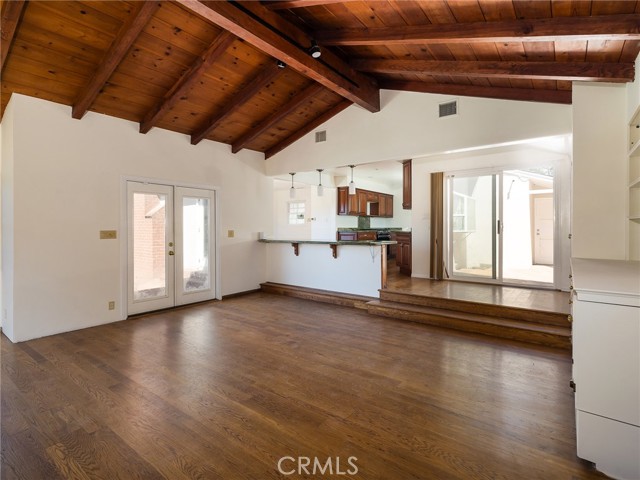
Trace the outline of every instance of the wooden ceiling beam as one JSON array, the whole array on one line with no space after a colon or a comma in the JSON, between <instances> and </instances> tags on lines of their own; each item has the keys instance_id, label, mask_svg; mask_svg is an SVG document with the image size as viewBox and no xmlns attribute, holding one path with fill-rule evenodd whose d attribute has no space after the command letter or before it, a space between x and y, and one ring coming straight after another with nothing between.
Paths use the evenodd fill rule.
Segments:
<instances>
[{"instance_id":1,"label":"wooden ceiling beam","mask_svg":"<svg viewBox=\"0 0 640 480\"><path fill-rule=\"evenodd\" d=\"M140 133L147 133L163 115L173 107L180 99L184 97L191 88L200 78L216 61L227 49L234 42L235 37L227 31L223 31L215 39L210 46L206 49L163 97L145 116L143 120L140 124Z\"/></svg>"},{"instance_id":2,"label":"wooden ceiling beam","mask_svg":"<svg viewBox=\"0 0 640 480\"><path fill-rule=\"evenodd\" d=\"M188 0L175 0L184 8L230 32L265 53L284 62L295 71L321 84L330 90L372 112L377 112L380 108L380 96L376 81L368 76L353 71L346 62L342 62L342 68L335 64L328 65L321 59L314 59L307 51L308 45L300 45L292 40L292 36L297 36L301 29L280 17L277 28L263 19L276 14L257 2L244 3L239 2ZM305 34L310 45L311 36Z\"/></svg>"},{"instance_id":3,"label":"wooden ceiling beam","mask_svg":"<svg viewBox=\"0 0 640 480\"><path fill-rule=\"evenodd\" d=\"M232 144L232 152L236 153L242 149L248 144L260 135L275 125L323 90L323 87L319 84L314 82L306 88L300 92L262 121L254 128L249 130Z\"/></svg>"},{"instance_id":4,"label":"wooden ceiling beam","mask_svg":"<svg viewBox=\"0 0 640 480\"><path fill-rule=\"evenodd\" d=\"M561 80L570 81L600 81L620 83L634 81L634 63L562 62L472 61L393 60L356 59L350 63L357 69L368 72L390 74L413 74L497 78L520 79Z\"/></svg>"},{"instance_id":5,"label":"wooden ceiling beam","mask_svg":"<svg viewBox=\"0 0 640 480\"><path fill-rule=\"evenodd\" d=\"M12 45L16 32L26 6L27 2L23 0L15 1L7 1L5 0L2 5L2 10L0 28L0 72L4 69L5 63Z\"/></svg>"},{"instance_id":6,"label":"wooden ceiling beam","mask_svg":"<svg viewBox=\"0 0 640 480\"><path fill-rule=\"evenodd\" d=\"M342 3L346 3L356 1L363 1L361 0L276 0L274 1L270 1L264 2L264 5L271 10L279 10L286 9L303 8L307 7L328 5Z\"/></svg>"},{"instance_id":7,"label":"wooden ceiling beam","mask_svg":"<svg viewBox=\"0 0 640 480\"><path fill-rule=\"evenodd\" d=\"M433 24L414 26L367 28L348 28L336 30L317 31L314 36L320 44L327 45L352 46L357 45L379 45L461 43L527 42L605 40L640 40L640 14L625 14L623 15L606 15L583 17L563 17L466 23Z\"/></svg>"},{"instance_id":8,"label":"wooden ceiling beam","mask_svg":"<svg viewBox=\"0 0 640 480\"><path fill-rule=\"evenodd\" d=\"M347 100L343 100L330 109L323 113L283 140L268 149L265 153L265 159L268 159L292 144L299 139L327 121L351 105L353 103Z\"/></svg>"},{"instance_id":9,"label":"wooden ceiling beam","mask_svg":"<svg viewBox=\"0 0 640 480\"><path fill-rule=\"evenodd\" d=\"M123 24L101 63L91 79L78 96L72 108L72 117L76 119L81 119L92 105L100 91L123 59L143 29L156 11L160 6L160 2L156 1L146 1L142 2L137 2L140 6L137 12L131 15L127 21Z\"/></svg>"},{"instance_id":10,"label":"wooden ceiling beam","mask_svg":"<svg viewBox=\"0 0 640 480\"><path fill-rule=\"evenodd\" d=\"M461 96L468 96L486 98L510 100L528 101L563 104L572 104L572 92L568 90L529 89L519 88L490 87L471 85L445 84L432 84L416 81L394 80L385 80L380 80L380 85L383 89Z\"/></svg>"},{"instance_id":11,"label":"wooden ceiling beam","mask_svg":"<svg viewBox=\"0 0 640 480\"><path fill-rule=\"evenodd\" d=\"M205 138L226 119L234 113L251 98L280 74L284 70L277 66L275 60L265 67L243 88L229 99L231 100L221 108L204 122L191 136L191 144L195 145Z\"/></svg>"}]
</instances>

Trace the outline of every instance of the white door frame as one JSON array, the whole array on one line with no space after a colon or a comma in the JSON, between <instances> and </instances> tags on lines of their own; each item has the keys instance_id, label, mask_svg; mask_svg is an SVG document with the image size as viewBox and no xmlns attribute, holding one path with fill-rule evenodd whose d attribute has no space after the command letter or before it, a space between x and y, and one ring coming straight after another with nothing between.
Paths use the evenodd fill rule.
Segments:
<instances>
[{"instance_id":1,"label":"white door frame","mask_svg":"<svg viewBox=\"0 0 640 480\"><path fill-rule=\"evenodd\" d=\"M221 290L221 267L220 242L221 238L220 229L220 202L219 187L210 185L180 182L152 177L128 176L120 176L120 240L119 244L120 250L120 287L119 311L121 320L127 319L128 315L127 311L128 287L128 226L127 203L127 182L135 182L164 185L174 187L181 187L208 190L213 191L214 201L214 208L212 213L214 217L215 233L214 259L215 263L214 273L215 281L215 299L222 300Z\"/></svg>"}]
</instances>

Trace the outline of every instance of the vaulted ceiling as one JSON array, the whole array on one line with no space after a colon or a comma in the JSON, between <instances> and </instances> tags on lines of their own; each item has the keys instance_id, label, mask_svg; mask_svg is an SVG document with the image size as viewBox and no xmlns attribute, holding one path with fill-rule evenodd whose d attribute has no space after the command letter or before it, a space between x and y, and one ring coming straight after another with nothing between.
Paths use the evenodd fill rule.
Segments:
<instances>
[{"instance_id":1,"label":"vaulted ceiling","mask_svg":"<svg viewBox=\"0 0 640 480\"><path fill-rule=\"evenodd\" d=\"M143 134L157 127L190 135L193 145L207 139L230 144L234 153L246 147L272 156L353 103L375 113L380 107L379 88L456 95L570 104L572 81L630 82L634 77L634 61L640 50L640 5L637 1L571 0L381 0L370 1L336 0L245 1L237 2L185 0L165 1L3 1L2 6L2 38L1 51L2 115L13 91L72 106L72 116L80 120L89 110L137 122ZM309 49L316 41L322 52L320 58L311 57Z\"/></svg>"}]
</instances>

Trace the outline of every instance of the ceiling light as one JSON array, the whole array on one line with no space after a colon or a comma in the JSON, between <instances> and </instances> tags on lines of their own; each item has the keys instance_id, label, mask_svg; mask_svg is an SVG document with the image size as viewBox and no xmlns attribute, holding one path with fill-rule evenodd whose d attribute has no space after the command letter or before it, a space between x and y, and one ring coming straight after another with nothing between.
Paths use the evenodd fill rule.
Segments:
<instances>
[{"instance_id":1,"label":"ceiling light","mask_svg":"<svg viewBox=\"0 0 640 480\"><path fill-rule=\"evenodd\" d=\"M308 51L311 56L316 59L320 57L322 53L320 48L315 40L312 40L311 46Z\"/></svg>"},{"instance_id":2,"label":"ceiling light","mask_svg":"<svg viewBox=\"0 0 640 480\"><path fill-rule=\"evenodd\" d=\"M294 199L296 195L295 191L294 182L294 177L295 173L290 173L291 177L291 187L289 192L291 200L292 199Z\"/></svg>"},{"instance_id":3,"label":"ceiling light","mask_svg":"<svg viewBox=\"0 0 640 480\"><path fill-rule=\"evenodd\" d=\"M283 69L287 66L286 65L283 61L279 60L277 60L277 67L281 69Z\"/></svg>"},{"instance_id":4,"label":"ceiling light","mask_svg":"<svg viewBox=\"0 0 640 480\"><path fill-rule=\"evenodd\" d=\"M348 194L351 195L355 195L356 193L356 187L353 178L353 170L355 166L356 165L349 165L349 166L351 169L351 181L349 184Z\"/></svg>"},{"instance_id":5,"label":"ceiling light","mask_svg":"<svg viewBox=\"0 0 640 480\"><path fill-rule=\"evenodd\" d=\"M324 190L323 186L321 182L321 176L323 169L316 169L319 173L319 183L317 187L317 195L319 196L323 196Z\"/></svg>"}]
</instances>

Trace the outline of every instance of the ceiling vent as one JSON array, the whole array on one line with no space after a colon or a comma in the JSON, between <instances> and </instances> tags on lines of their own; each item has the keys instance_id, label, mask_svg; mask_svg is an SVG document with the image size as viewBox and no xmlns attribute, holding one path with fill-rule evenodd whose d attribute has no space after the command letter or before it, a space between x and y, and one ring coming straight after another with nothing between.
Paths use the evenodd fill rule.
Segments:
<instances>
[{"instance_id":1,"label":"ceiling vent","mask_svg":"<svg viewBox=\"0 0 640 480\"><path fill-rule=\"evenodd\" d=\"M315 141L316 143L325 142L326 140L326 129L325 131L321 131L315 132Z\"/></svg>"},{"instance_id":2,"label":"ceiling vent","mask_svg":"<svg viewBox=\"0 0 640 480\"><path fill-rule=\"evenodd\" d=\"M453 101L439 104L439 116L440 118L448 116L457 115L457 100Z\"/></svg>"}]
</instances>

